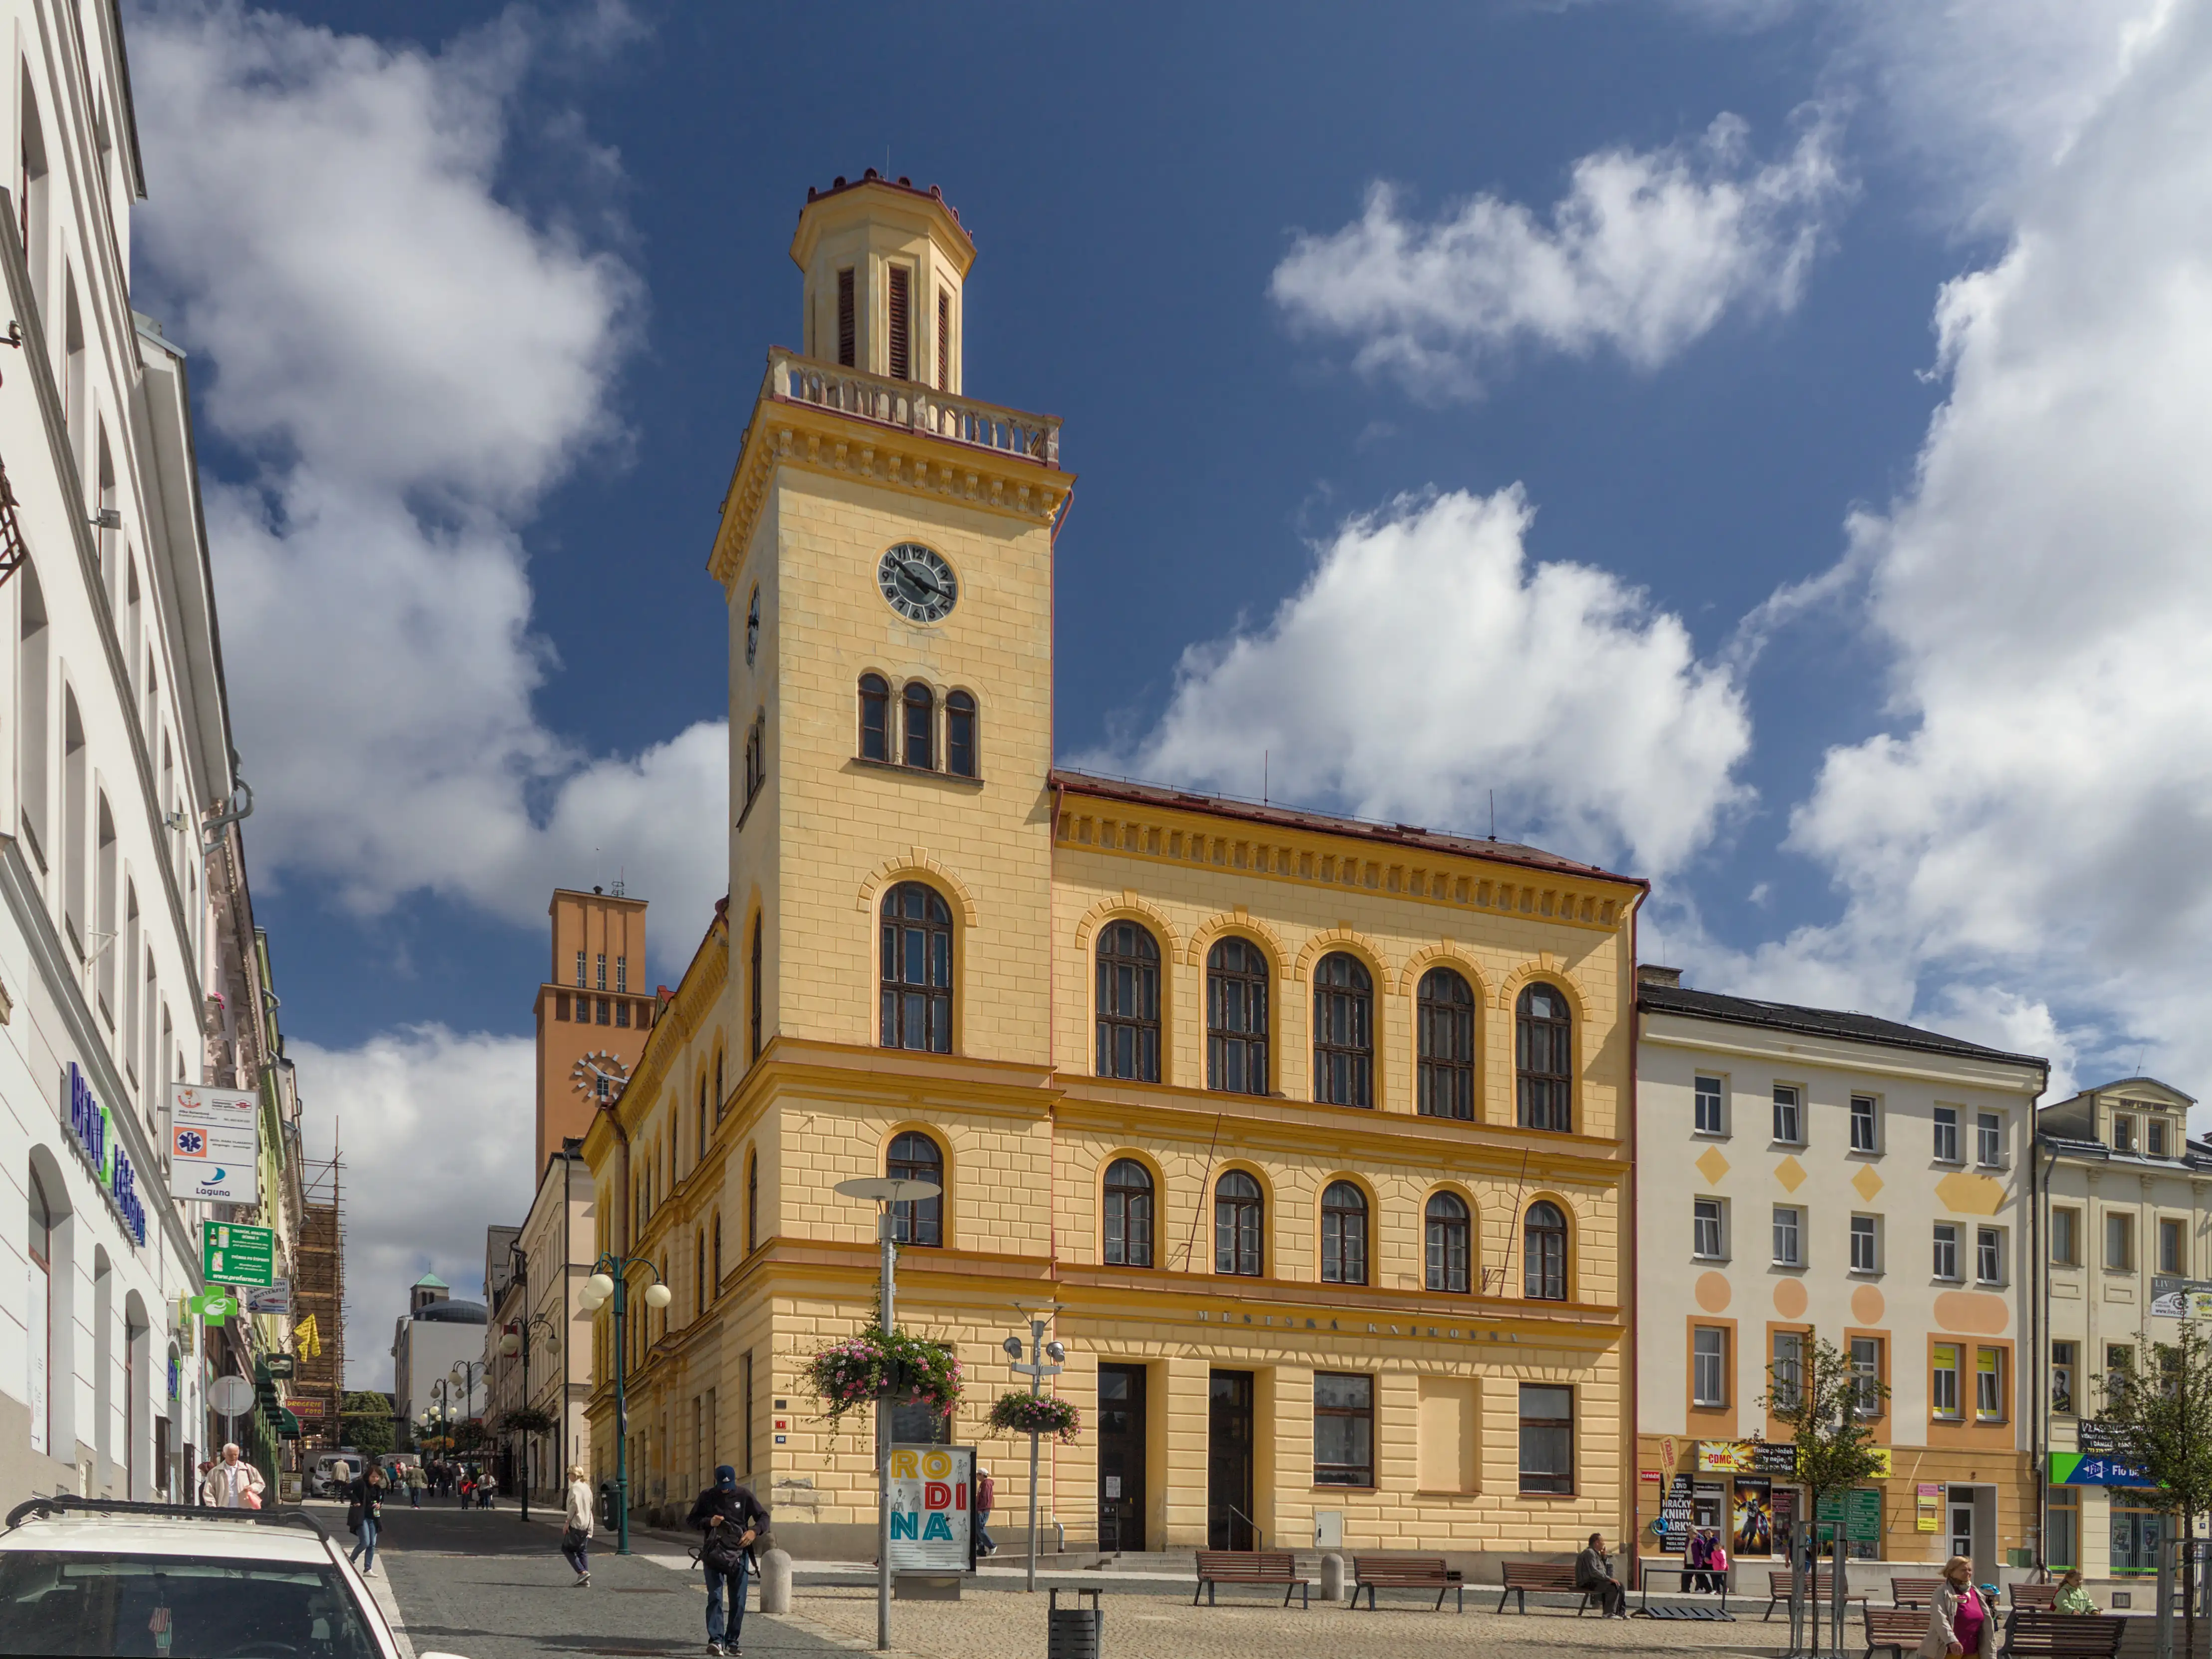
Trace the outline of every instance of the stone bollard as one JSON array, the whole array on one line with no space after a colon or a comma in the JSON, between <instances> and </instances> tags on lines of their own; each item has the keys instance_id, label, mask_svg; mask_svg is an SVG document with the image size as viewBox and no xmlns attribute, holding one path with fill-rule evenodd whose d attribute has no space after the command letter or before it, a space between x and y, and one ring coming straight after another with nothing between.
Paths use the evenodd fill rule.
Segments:
<instances>
[{"instance_id":1,"label":"stone bollard","mask_svg":"<svg viewBox=\"0 0 2212 1659\"><path fill-rule=\"evenodd\" d=\"M1340 1554L1331 1553L1322 1555L1320 1565L1320 1592L1325 1602L1339 1605L1344 1601L1346 1590L1346 1562Z\"/></svg>"},{"instance_id":2,"label":"stone bollard","mask_svg":"<svg viewBox=\"0 0 2212 1659\"><path fill-rule=\"evenodd\" d=\"M771 1614L791 1613L793 1592L792 1560L787 1553L779 1548L771 1548L762 1557L760 1564L760 1589L758 1611Z\"/></svg>"}]
</instances>

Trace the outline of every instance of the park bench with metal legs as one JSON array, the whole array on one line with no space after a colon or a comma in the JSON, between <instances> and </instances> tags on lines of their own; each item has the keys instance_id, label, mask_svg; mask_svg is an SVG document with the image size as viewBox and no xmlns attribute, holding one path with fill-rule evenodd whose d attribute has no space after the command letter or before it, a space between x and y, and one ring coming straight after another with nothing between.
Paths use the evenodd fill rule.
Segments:
<instances>
[{"instance_id":1,"label":"park bench with metal legs","mask_svg":"<svg viewBox=\"0 0 2212 1659\"><path fill-rule=\"evenodd\" d=\"M2017 1607L2008 1614L1999 1652L2001 1656L2034 1656L2036 1659L2115 1659L2129 1622L2125 1616L2105 1614L2070 1614Z\"/></svg>"},{"instance_id":2,"label":"park bench with metal legs","mask_svg":"<svg viewBox=\"0 0 2212 1659\"><path fill-rule=\"evenodd\" d=\"M1464 1613L1464 1580L1462 1573L1448 1566L1443 1558L1412 1555L1354 1555L1355 1587L1352 1604L1356 1608L1361 1590L1367 1592L1370 1611L1376 1608L1376 1593L1378 1588L1435 1589L1437 1592L1435 1610L1440 1610L1446 1593L1458 1592L1458 1612Z\"/></svg>"},{"instance_id":3,"label":"park bench with metal legs","mask_svg":"<svg viewBox=\"0 0 2212 1659\"><path fill-rule=\"evenodd\" d=\"M1896 1607L1926 1608L1929 1606L1935 1589L1945 1582L1939 1577L1892 1577L1893 1601Z\"/></svg>"},{"instance_id":4,"label":"park bench with metal legs","mask_svg":"<svg viewBox=\"0 0 2212 1659\"><path fill-rule=\"evenodd\" d=\"M2008 1587L2013 1607L2016 1609L2054 1612L2060 1586L2055 1583L2037 1584L2016 1583Z\"/></svg>"},{"instance_id":5,"label":"park bench with metal legs","mask_svg":"<svg viewBox=\"0 0 2212 1659\"><path fill-rule=\"evenodd\" d=\"M1864 1606L1867 1659L1873 1659L1877 1651L1886 1650L1900 1659L1917 1650L1929 1631L1929 1613L1924 1607L1905 1606L1884 1608Z\"/></svg>"},{"instance_id":6,"label":"park bench with metal legs","mask_svg":"<svg viewBox=\"0 0 2212 1659\"><path fill-rule=\"evenodd\" d=\"M1284 1606L1287 1607L1292 1592L1299 1594L1304 1607L1310 1607L1310 1581L1297 1574L1294 1555L1290 1552L1200 1550L1197 1553L1197 1585L1192 1605L1196 1606L1202 1593L1208 1605L1215 1605L1215 1587L1220 1583L1284 1586Z\"/></svg>"},{"instance_id":7,"label":"park bench with metal legs","mask_svg":"<svg viewBox=\"0 0 2212 1659\"><path fill-rule=\"evenodd\" d=\"M1784 1570L1769 1570L1770 1602L1761 1622L1771 1620L1777 1606L1787 1602L1791 1592L1791 1571ZM1818 1570L1812 1581L1811 1598L1824 1606L1832 1603L1834 1592L1834 1576L1832 1567ZM1868 1604L1871 1601L1867 1592L1850 1588L1847 1580L1845 1593L1847 1601Z\"/></svg>"},{"instance_id":8,"label":"park bench with metal legs","mask_svg":"<svg viewBox=\"0 0 2212 1659\"><path fill-rule=\"evenodd\" d=\"M1577 1587L1572 1565L1508 1561L1502 1568L1503 1589L1497 1611L1503 1613L1508 1596L1518 1598L1518 1611L1526 1614L1526 1595L1529 1590L1579 1595L1581 1599L1577 1608L1578 1617L1594 1604L1601 1605L1600 1591Z\"/></svg>"}]
</instances>

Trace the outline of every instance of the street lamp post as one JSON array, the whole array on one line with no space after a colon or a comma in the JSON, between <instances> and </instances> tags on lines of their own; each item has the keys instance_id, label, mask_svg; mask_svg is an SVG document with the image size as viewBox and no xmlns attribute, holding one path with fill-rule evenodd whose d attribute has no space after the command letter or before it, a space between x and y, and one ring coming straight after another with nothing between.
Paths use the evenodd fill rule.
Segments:
<instances>
[{"instance_id":1,"label":"street lamp post","mask_svg":"<svg viewBox=\"0 0 2212 1659\"><path fill-rule=\"evenodd\" d=\"M547 1353L558 1355L560 1345L556 1327L542 1313L532 1313L521 1321L511 1322L498 1346L503 1358L520 1357L522 1371L521 1388L522 1409L530 1410L529 1364L532 1329L544 1329L544 1346ZM526 1523L529 1519L530 1481L527 1457L527 1434L526 1431L519 1483L521 1495L520 1520Z\"/></svg>"},{"instance_id":2,"label":"street lamp post","mask_svg":"<svg viewBox=\"0 0 2212 1659\"><path fill-rule=\"evenodd\" d=\"M837 1182L834 1189L842 1196L877 1203L881 1285L878 1326L887 1339L895 1330L897 1206L935 1198L942 1191L939 1183L903 1177L860 1177ZM890 1459L892 1439L888 1395L878 1398L876 1407L878 1518L877 1650L890 1648Z\"/></svg>"},{"instance_id":3,"label":"street lamp post","mask_svg":"<svg viewBox=\"0 0 2212 1659\"><path fill-rule=\"evenodd\" d=\"M614 1377L617 1425L617 1468L616 1487L619 1555L630 1553L628 1516L626 1365L627 1277L629 1267L640 1267L656 1278L642 1292L648 1309L661 1310L671 1304L673 1295L665 1283L659 1282L656 1265L644 1257L622 1258L609 1252L599 1256L578 1299L580 1308L592 1315L611 1302L613 1307L615 1362Z\"/></svg>"},{"instance_id":4,"label":"street lamp post","mask_svg":"<svg viewBox=\"0 0 2212 1659\"><path fill-rule=\"evenodd\" d=\"M1024 1346L1018 1337L1006 1337L1001 1347L1010 1355L1011 1370L1030 1379L1032 1400L1040 1397L1042 1379L1060 1374L1066 1354L1065 1346L1056 1340L1048 1343L1043 1340L1048 1321L1033 1315L1030 1320L1031 1337L1028 1363L1023 1361ZM1039 1433L1031 1428L1029 1478L1029 1531L1026 1590L1033 1593L1036 1587L1038 1517Z\"/></svg>"}]
</instances>

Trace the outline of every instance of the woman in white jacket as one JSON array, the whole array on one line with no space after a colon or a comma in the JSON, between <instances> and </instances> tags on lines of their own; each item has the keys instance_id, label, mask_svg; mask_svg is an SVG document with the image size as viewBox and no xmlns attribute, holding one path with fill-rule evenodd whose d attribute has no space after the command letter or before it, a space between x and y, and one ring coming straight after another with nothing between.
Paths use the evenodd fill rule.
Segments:
<instances>
[{"instance_id":1,"label":"woman in white jacket","mask_svg":"<svg viewBox=\"0 0 2212 1659\"><path fill-rule=\"evenodd\" d=\"M560 1546L562 1553L576 1573L574 1586L587 1587L590 1582L588 1545L594 1530L592 1494L582 1466L570 1466L567 1470L566 1522Z\"/></svg>"},{"instance_id":2,"label":"woman in white jacket","mask_svg":"<svg viewBox=\"0 0 2212 1659\"><path fill-rule=\"evenodd\" d=\"M1918 1659L1993 1659L1996 1647L1996 1612L1972 1582L1972 1563L1963 1555L1951 1557L1930 1597L1929 1629L1917 1651Z\"/></svg>"}]
</instances>

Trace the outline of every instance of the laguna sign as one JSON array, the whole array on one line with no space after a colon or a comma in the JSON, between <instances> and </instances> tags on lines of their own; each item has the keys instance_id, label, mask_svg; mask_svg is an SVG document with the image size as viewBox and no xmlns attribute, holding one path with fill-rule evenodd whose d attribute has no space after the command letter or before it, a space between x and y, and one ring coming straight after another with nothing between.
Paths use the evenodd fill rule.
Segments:
<instances>
[{"instance_id":1,"label":"laguna sign","mask_svg":"<svg viewBox=\"0 0 2212 1659\"><path fill-rule=\"evenodd\" d=\"M171 1090L170 1196L251 1206L258 1203L258 1184L259 1099L253 1092L217 1090L179 1084Z\"/></svg>"}]
</instances>

